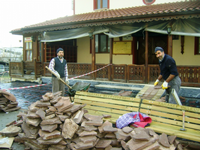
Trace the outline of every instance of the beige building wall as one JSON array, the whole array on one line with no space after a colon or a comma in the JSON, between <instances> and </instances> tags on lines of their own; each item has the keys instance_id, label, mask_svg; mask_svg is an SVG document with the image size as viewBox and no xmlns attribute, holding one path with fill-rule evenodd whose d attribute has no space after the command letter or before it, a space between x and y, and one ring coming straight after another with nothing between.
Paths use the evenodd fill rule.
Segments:
<instances>
[{"instance_id":1,"label":"beige building wall","mask_svg":"<svg viewBox=\"0 0 200 150\"><path fill-rule=\"evenodd\" d=\"M179 40L173 40L173 51L172 56L175 60L177 65L192 66L199 66L200 55L194 55L194 40L195 38L191 36L185 36L184 51L183 55L181 52L181 38L179 35Z\"/></svg>"},{"instance_id":2,"label":"beige building wall","mask_svg":"<svg viewBox=\"0 0 200 150\"><path fill-rule=\"evenodd\" d=\"M92 55L90 53L90 39L89 37L86 37L82 38L78 38L77 41L77 63L91 63L92 61Z\"/></svg>"},{"instance_id":3,"label":"beige building wall","mask_svg":"<svg viewBox=\"0 0 200 150\"><path fill-rule=\"evenodd\" d=\"M113 64L132 64L132 55L113 55Z\"/></svg>"},{"instance_id":4,"label":"beige building wall","mask_svg":"<svg viewBox=\"0 0 200 150\"><path fill-rule=\"evenodd\" d=\"M90 41L89 37L83 37L85 38L81 38L77 39L77 63L87 63L91 64L92 62L92 54L90 54ZM132 55L113 55L113 64L132 64ZM96 63L99 64L109 64L110 62L110 55L108 52L107 54L103 53L101 54L96 54Z\"/></svg>"}]
</instances>

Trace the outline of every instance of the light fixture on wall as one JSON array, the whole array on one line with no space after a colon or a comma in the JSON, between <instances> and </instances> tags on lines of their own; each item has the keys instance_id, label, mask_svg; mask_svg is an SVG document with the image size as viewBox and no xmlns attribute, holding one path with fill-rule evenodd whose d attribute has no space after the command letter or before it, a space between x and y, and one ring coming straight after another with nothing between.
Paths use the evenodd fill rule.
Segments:
<instances>
[{"instance_id":1,"label":"light fixture on wall","mask_svg":"<svg viewBox=\"0 0 200 150\"><path fill-rule=\"evenodd\" d=\"M167 33L170 34L171 34L171 26L168 26L167 29Z\"/></svg>"},{"instance_id":2,"label":"light fixture on wall","mask_svg":"<svg viewBox=\"0 0 200 150\"><path fill-rule=\"evenodd\" d=\"M89 32L88 34L89 34L90 39L93 39L93 32Z\"/></svg>"},{"instance_id":3,"label":"light fixture on wall","mask_svg":"<svg viewBox=\"0 0 200 150\"><path fill-rule=\"evenodd\" d=\"M35 40L35 36L31 36L32 43L33 42L35 42L36 38Z\"/></svg>"},{"instance_id":4,"label":"light fixture on wall","mask_svg":"<svg viewBox=\"0 0 200 150\"><path fill-rule=\"evenodd\" d=\"M42 40L41 39L41 35L38 35L38 41Z\"/></svg>"}]
</instances>

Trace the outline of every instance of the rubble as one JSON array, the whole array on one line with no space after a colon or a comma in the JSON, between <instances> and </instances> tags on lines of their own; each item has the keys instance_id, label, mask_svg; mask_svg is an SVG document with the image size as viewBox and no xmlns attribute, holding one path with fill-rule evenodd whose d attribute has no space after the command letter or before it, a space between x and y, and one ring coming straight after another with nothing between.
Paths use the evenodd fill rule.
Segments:
<instances>
[{"instance_id":1,"label":"rubble","mask_svg":"<svg viewBox=\"0 0 200 150\"><path fill-rule=\"evenodd\" d=\"M1 90L0 91L0 111L9 112L18 110L22 107L18 107L18 102L16 100L15 96L12 94L8 92Z\"/></svg>"},{"instance_id":2,"label":"rubble","mask_svg":"<svg viewBox=\"0 0 200 150\"><path fill-rule=\"evenodd\" d=\"M15 141L21 143L22 143L26 146L26 150L30 149L37 150L41 149L44 150L77 150L82 149L101 150L99 149L108 150L122 150L122 148L126 150L157 149L174 149L181 145L177 143L175 136L168 136L165 134L157 135L152 129L136 128L130 127L128 126L121 129L116 128L111 122L102 120L108 117L107 115L100 115L102 116L92 115L87 113L88 111L84 109L84 105L76 105L71 103L69 97L61 97L59 93L55 94L47 93L42 96L43 99L32 104L29 108L27 112L21 113L18 115L18 119L22 122L17 124L22 128L15 126L19 130L12 131L15 135ZM12 128L14 127L13 123L9 123L7 128ZM5 134L4 129L0 133ZM6 132L8 131L6 128Z\"/></svg>"}]
</instances>

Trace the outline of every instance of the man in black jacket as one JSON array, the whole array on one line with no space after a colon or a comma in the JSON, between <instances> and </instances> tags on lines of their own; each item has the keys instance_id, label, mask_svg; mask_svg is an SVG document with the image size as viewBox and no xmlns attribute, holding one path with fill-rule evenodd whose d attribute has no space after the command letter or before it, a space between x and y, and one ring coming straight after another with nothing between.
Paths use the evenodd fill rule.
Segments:
<instances>
[{"instance_id":1,"label":"man in black jacket","mask_svg":"<svg viewBox=\"0 0 200 150\"><path fill-rule=\"evenodd\" d=\"M50 61L49 68L52 71L60 78L66 82L68 84L69 84L68 77L68 72L67 63L65 59L64 58L64 50L62 48L58 48L57 51L57 57L54 58ZM64 96L65 92L65 86L60 80L56 78L56 76L52 74L52 93L59 92L57 91L62 91L62 96Z\"/></svg>"},{"instance_id":2,"label":"man in black jacket","mask_svg":"<svg viewBox=\"0 0 200 150\"><path fill-rule=\"evenodd\" d=\"M175 60L170 56L164 53L164 50L160 47L156 47L155 50L155 54L156 56L159 60L160 72L161 70L159 77L158 75L158 79L155 81L154 85L155 87L162 78L164 79L163 85L162 83L162 89L165 89L166 95L166 102L167 102L171 103L176 104L176 102L172 94L171 93L172 89L173 89L178 93L180 89L181 81L178 75L178 73Z\"/></svg>"}]
</instances>

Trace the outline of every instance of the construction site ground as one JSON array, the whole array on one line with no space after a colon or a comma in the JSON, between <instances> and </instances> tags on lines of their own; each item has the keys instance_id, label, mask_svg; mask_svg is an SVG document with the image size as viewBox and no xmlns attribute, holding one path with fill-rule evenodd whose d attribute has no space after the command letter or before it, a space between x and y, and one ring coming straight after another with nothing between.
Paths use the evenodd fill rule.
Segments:
<instances>
[{"instance_id":1,"label":"construction site ground","mask_svg":"<svg viewBox=\"0 0 200 150\"><path fill-rule=\"evenodd\" d=\"M47 85L29 88L20 89L6 90L9 92L13 94L16 98L21 109L17 111L10 112L4 113L6 112L0 112L1 117L0 118L0 130L4 129L8 123L17 119L17 114L21 111L23 111L27 109L32 103L37 101L41 99L41 96L48 92L51 92L51 86L49 78L47 83ZM99 81L83 80L71 80L70 83L71 87L74 83L79 82L84 82L91 83L91 88L90 86L89 92L95 92L100 93L100 92L109 94L113 94L118 92L122 90L128 91L129 90L133 92L135 97L142 96L149 87L153 86L149 84L137 84L125 83L103 82ZM181 89L181 96L186 97L186 99L184 105L194 105L195 107L199 107L198 102L199 104L200 97L199 93L200 89L199 88L183 87ZM10 83L5 83L0 85L0 89L7 89L17 87L21 87L38 85L38 83L28 82L14 82ZM12 146L12 150L21 150L25 149L23 144L19 144L14 142ZM162 90L158 90L157 94L154 95L154 100L156 97L156 99L160 97L163 93L163 91ZM186 101L189 100L188 102Z\"/></svg>"}]
</instances>

